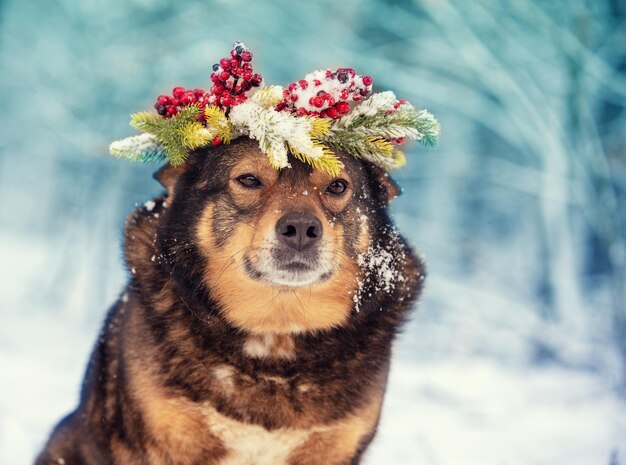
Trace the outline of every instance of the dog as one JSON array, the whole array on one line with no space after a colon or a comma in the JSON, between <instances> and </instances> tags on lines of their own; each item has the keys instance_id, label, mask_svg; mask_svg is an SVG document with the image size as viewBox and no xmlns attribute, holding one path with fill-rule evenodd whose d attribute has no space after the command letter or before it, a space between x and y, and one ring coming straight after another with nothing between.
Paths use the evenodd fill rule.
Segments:
<instances>
[{"instance_id":1,"label":"dog","mask_svg":"<svg viewBox=\"0 0 626 465\"><path fill-rule=\"evenodd\" d=\"M291 167L275 170L254 141L243 137L228 145L192 151L183 167L167 165L154 175L167 192L133 212L125 223L125 256L130 275L129 285L109 312L89 363L77 409L58 424L35 465L357 465L376 432L386 386L393 340L421 291L425 273L424 266L392 224L386 207L399 191L384 170L364 160L338 153L344 167L336 178L291 156Z\"/></svg>"}]
</instances>

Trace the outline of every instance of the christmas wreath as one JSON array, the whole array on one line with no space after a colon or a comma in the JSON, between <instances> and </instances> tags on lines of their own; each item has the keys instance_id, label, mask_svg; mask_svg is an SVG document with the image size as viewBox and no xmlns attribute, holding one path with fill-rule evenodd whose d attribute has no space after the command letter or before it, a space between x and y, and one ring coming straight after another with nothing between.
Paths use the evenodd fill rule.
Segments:
<instances>
[{"instance_id":1,"label":"christmas wreath","mask_svg":"<svg viewBox=\"0 0 626 465\"><path fill-rule=\"evenodd\" d=\"M397 147L407 139L416 140L427 146L437 145L440 123L426 110L418 111L406 101L397 99L392 91L372 93L373 79L369 76L356 74L352 68L314 71L286 88L275 85L262 87L263 77L252 69L252 53L240 42L235 42L229 56L213 65L212 86L208 92L201 89L189 90L176 86L170 95L160 95L154 106L156 112L141 112L132 115L130 124L143 133L110 144L110 152L114 155L142 162L168 161L175 166L183 163L189 150L212 145L226 144L238 137L245 136L258 140L261 151L267 155L272 166L278 169L289 166L288 153L316 168L337 174L342 166L334 151L341 150L353 156L364 158L386 169L402 166L405 162L404 154Z\"/></svg>"}]
</instances>

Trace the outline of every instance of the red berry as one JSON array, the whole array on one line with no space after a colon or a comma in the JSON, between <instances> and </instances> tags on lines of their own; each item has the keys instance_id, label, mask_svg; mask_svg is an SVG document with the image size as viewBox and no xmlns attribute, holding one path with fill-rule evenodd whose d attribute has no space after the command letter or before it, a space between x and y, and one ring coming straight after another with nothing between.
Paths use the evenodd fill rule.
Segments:
<instances>
[{"instance_id":1,"label":"red berry","mask_svg":"<svg viewBox=\"0 0 626 465\"><path fill-rule=\"evenodd\" d=\"M179 99L175 98L173 98L171 104L175 107L177 107L181 105L181 103Z\"/></svg>"},{"instance_id":2,"label":"red berry","mask_svg":"<svg viewBox=\"0 0 626 465\"><path fill-rule=\"evenodd\" d=\"M246 51L241 54L241 59L245 62L250 62L252 59L252 54L250 51Z\"/></svg>"},{"instance_id":3,"label":"red berry","mask_svg":"<svg viewBox=\"0 0 626 465\"><path fill-rule=\"evenodd\" d=\"M243 68L238 66L237 68L231 69L231 74L232 74L237 77L241 76L243 73Z\"/></svg>"},{"instance_id":4,"label":"red berry","mask_svg":"<svg viewBox=\"0 0 626 465\"><path fill-rule=\"evenodd\" d=\"M219 82L219 78L216 73L212 73L210 76L211 81L214 83L215 83Z\"/></svg>"},{"instance_id":5,"label":"red berry","mask_svg":"<svg viewBox=\"0 0 626 465\"><path fill-rule=\"evenodd\" d=\"M367 76L363 76L362 80L364 85L366 86L370 86L373 82L372 78L371 77L366 75Z\"/></svg>"},{"instance_id":6,"label":"red berry","mask_svg":"<svg viewBox=\"0 0 626 465\"><path fill-rule=\"evenodd\" d=\"M335 107L340 114L347 114L350 110L350 105L346 102L345 102L341 101L343 102L338 102L335 106Z\"/></svg>"},{"instance_id":7,"label":"red berry","mask_svg":"<svg viewBox=\"0 0 626 465\"><path fill-rule=\"evenodd\" d=\"M329 69L327 69L325 73L325 77L328 78L330 78L332 74L332 71Z\"/></svg>"},{"instance_id":8,"label":"red berry","mask_svg":"<svg viewBox=\"0 0 626 465\"><path fill-rule=\"evenodd\" d=\"M306 89L308 86L308 81L307 81L303 79L301 80L299 80L298 83L302 89Z\"/></svg>"},{"instance_id":9,"label":"red berry","mask_svg":"<svg viewBox=\"0 0 626 465\"><path fill-rule=\"evenodd\" d=\"M326 118L327 116L327 110L325 109L320 112L320 115L322 118Z\"/></svg>"},{"instance_id":10,"label":"red berry","mask_svg":"<svg viewBox=\"0 0 626 465\"><path fill-rule=\"evenodd\" d=\"M343 100L347 100L349 96L349 91L347 89L343 89L340 95L340 99Z\"/></svg>"},{"instance_id":11,"label":"red berry","mask_svg":"<svg viewBox=\"0 0 626 465\"><path fill-rule=\"evenodd\" d=\"M180 99L185 92L185 89L182 87L178 86L173 89L172 93L174 97Z\"/></svg>"},{"instance_id":12,"label":"red berry","mask_svg":"<svg viewBox=\"0 0 626 465\"><path fill-rule=\"evenodd\" d=\"M170 115L174 115L178 113L177 107L171 106L167 108L167 113Z\"/></svg>"},{"instance_id":13,"label":"red berry","mask_svg":"<svg viewBox=\"0 0 626 465\"><path fill-rule=\"evenodd\" d=\"M275 110L277 111L281 111L282 110L286 107L286 103L282 102L281 102L275 106Z\"/></svg>"},{"instance_id":14,"label":"red berry","mask_svg":"<svg viewBox=\"0 0 626 465\"><path fill-rule=\"evenodd\" d=\"M322 97L318 96L316 97L314 97L312 102L314 107L321 108L324 104L324 100Z\"/></svg>"},{"instance_id":15,"label":"red berry","mask_svg":"<svg viewBox=\"0 0 626 465\"><path fill-rule=\"evenodd\" d=\"M230 56L234 58L238 56L236 51L233 49L234 50L231 50L230 54L232 55Z\"/></svg>"},{"instance_id":16,"label":"red berry","mask_svg":"<svg viewBox=\"0 0 626 465\"><path fill-rule=\"evenodd\" d=\"M298 95L296 94L292 94L290 98L290 99L292 102L296 102L298 99Z\"/></svg>"},{"instance_id":17,"label":"red berry","mask_svg":"<svg viewBox=\"0 0 626 465\"><path fill-rule=\"evenodd\" d=\"M304 108L299 108L297 111L297 115L300 116L304 116L308 115L308 111Z\"/></svg>"},{"instance_id":18,"label":"red berry","mask_svg":"<svg viewBox=\"0 0 626 465\"><path fill-rule=\"evenodd\" d=\"M224 70L228 70L231 66L231 62L230 60L226 58L222 58L219 63L222 69Z\"/></svg>"},{"instance_id":19,"label":"red berry","mask_svg":"<svg viewBox=\"0 0 626 465\"><path fill-rule=\"evenodd\" d=\"M290 85L289 83L288 89L289 91L293 91L297 89L297 84L295 83L291 83Z\"/></svg>"},{"instance_id":20,"label":"red berry","mask_svg":"<svg viewBox=\"0 0 626 465\"><path fill-rule=\"evenodd\" d=\"M344 68L344 72L345 71L349 73L351 77L354 77L355 76L355 72L354 69L350 68Z\"/></svg>"},{"instance_id":21,"label":"red berry","mask_svg":"<svg viewBox=\"0 0 626 465\"><path fill-rule=\"evenodd\" d=\"M316 79L313 82L315 86L319 86L321 85L321 81Z\"/></svg>"},{"instance_id":22,"label":"red berry","mask_svg":"<svg viewBox=\"0 0 626 465\"><path fill-rule=\"evenodd\" d=\"M245 70L244 72L243 70L242 76L245 81L249 81L252 77L253 76L253 72L250 70ZM245 52L243 53L248 53L246 52Z\"/></svg>"},{"instance_id":23,"label":"red berry","mask_svg":"<svg viewBox=\"0 0 626 465\"><path fill-rule=\"evenodd\" d=\"M258 86L261 84L262 80L262 76L259 74L254 74L250 82L254 86Z\"/></svg>"},{"instance_id":24,"label":"red berry","mask_svg":"<svg viewBox=\"0 0 626 465\"><path fill-rule=\"evenodd\" d=\"M221 96L224 97L229 97L231 96L230 91L225 89L225 90L222 91Z\"/></svg>"},{"instance_id":25,"label":"red berry","mask_svg":"<svg viewBox=\"0 0 626 465\"><path fill-rule=\"evenodd\" d=\"M221 105L224 106L231 106L229 105L233 102L229 94L228 96L225 96L221 97L220 102Z\"/></svg>"},{"instance_id":26,"label":"red berry","mask_svg":"<svg viewBox=\"0 0 626 465\"><path fill-rule=\"evenodd\" d=\"M243 69L246 70L251 70L253 69L251 63L243 63L242 66Z\"/></svg>"},{"instance_id":27,"label":"red berry","mask_svg":"<svg viewBox=\"0 0 626 465\"><path fill-rule=\"evenodd\" d=\"M360 95L354 95L352 99L357 102L362 100L362 96Z\"/></svg>"},{"instance_id":28,"label":"red berry","mask_svg":"<svg viewBox=\"0 0 626 465\"><path fill-rule=\"evenodd\" d=\"M220 138L216 136L212 141L213 146L217 146L221 145L222 142Z\"/></svg>"},{"instance_id":29,"label":"red berry","mask_svg":"<svg viewBox=\"0 0 626 465\"><path fill-rule=\"evenodd\" d=\"M329 117L334 119L340 116L336 108L335 107L331 107L326 110L327 114Z\"/></svg>"},{"instance_id":30,"label":"red berry","mask_svg":"<svg viewBox=\"0 0 626 465\"><path fill-rule=\"evenodd\" d=\"M197 99L193 91L186 91L183 95L180 100L183 105L189 105L196 102Z\"/></svg>"},{"instance_id":31,"label":"red berry","mask_svg":"<svg viewBox=\"0 0 626 465\"><path fill-rule=\"evenodd\" d=\"M243 92L245 92L251 89L252 86L249 81L245 81L241 84L241 88Z\"/></svg>"},{"instance_id":32,"label":"red berry","mask_svg":"<svg viewBox=\"0 0 626 465\"><path fill-rule=\"evenodd\" d=\"M202 89L197 88L193 91L197 98L203 97L205 95L205 91Z\"/></svg>"},{"instance_id":33,"label":"red berry","mask_svg":"<svg viewBox=\"0 0 626 465\"><path fill-rule=\"evenodd\" d=\"M230 60L231 67L232 69L236 68L240 66L240 61L238 57L235 57Z\"/></svg>"},{"instance_id":34,"label":"red berry","mask_svg":"<svg viewBox=\"0 0 626 465\"><path fill-rule=\"evenodd\" d=\"M159 95L157 102L160 105L168 105L170 102L171 104L171 97L166 95Z\"/></svg>"}]
</instances>

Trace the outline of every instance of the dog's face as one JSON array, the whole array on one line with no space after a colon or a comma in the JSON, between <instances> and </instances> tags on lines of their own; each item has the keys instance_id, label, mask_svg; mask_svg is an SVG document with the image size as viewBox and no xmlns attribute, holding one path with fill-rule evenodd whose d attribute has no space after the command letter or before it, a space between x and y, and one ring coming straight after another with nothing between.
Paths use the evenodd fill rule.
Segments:
<instances>
[{"instance_id":1,"label":"dog's face","mask_svg":"<svg viewBox=\"0 0 626 465\"><path fill-rule=\"evenodd\" d=\"M395 193L393 184L372 166L350 157L341 157L345 167L336 177L292 159L292 167L278 171L272 167L256 142L244 139L227 146L192 155L186 169L171 169L156 175L169 190L167 224L159 233L176 268L185 271L184 279L201 280L193 286L208 289L226 319L237 327L257 333L270 332L283 333L325 329L344 324L352 307L359 273L357 258L370 244L375 222L385 221L384 206Z\"/></svg>"}]
</instances>

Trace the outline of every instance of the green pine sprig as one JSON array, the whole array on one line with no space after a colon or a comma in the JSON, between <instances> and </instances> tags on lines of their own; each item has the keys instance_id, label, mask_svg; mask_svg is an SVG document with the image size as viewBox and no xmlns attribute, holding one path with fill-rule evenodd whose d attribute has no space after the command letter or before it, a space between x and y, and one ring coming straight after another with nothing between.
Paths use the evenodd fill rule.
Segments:
<instances>
[{"instance_id":1,"label":"green pine sprig","mask_svg":"<svg viewBox=\"0 0 626 465\"><path fill-rule=\"evenodd\" d=\"M141 112L132 115L130 124L135 128L145 133L149 133L154 135L167 152L169 161L173 166L177 166L181 164L185 161L187 154L187 149L184 142L185 127L192 123L196 122L201 113L200 107L194 105L182 107L178 114L169 118L165 118L153 112Z\"/></svg>"},{"instance_id":2,"label":"green pine sprig","mask_svg":"<svg viewBox=\"0 0 626 465\"><path fill-rule=\"evenodd\" d=\"M128 159L132 161L147 163L158 163L166 160L168 155L164 147L159 144L155 136L151 134L145 133L140 135L128 137L124 139L113 142L110 146L110 153L115 156Z\"/></svg>"},{"instance_id":3,"label":"green pine sprig","mask_svg":"<svg viewBox=\"0 0 626 465\"><path fill-rule=\"evenodd\" d=\"M404 155L392 145L388 140L403 138L416 140L426 146L433 147L437 145L440 127L436 119L428 112L424 110L417 112L409 105L402 105L394 112L390 113L385 110L379 111L373 115L362 114L355 117L350 117L340 120L332 126L330 132L320 140L325 143L349 153L389 167L401 166L404 162Z\"/></svg>"}]
</instances>

